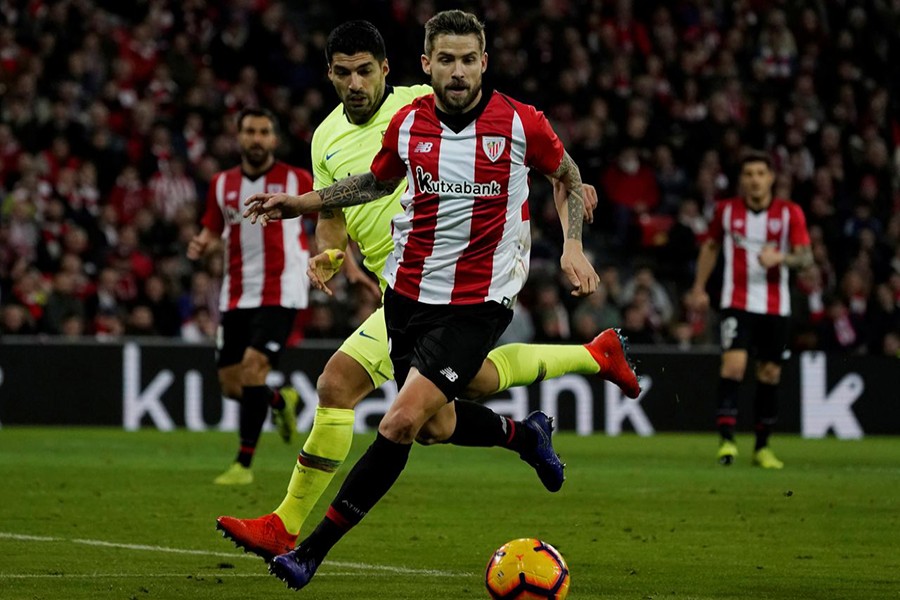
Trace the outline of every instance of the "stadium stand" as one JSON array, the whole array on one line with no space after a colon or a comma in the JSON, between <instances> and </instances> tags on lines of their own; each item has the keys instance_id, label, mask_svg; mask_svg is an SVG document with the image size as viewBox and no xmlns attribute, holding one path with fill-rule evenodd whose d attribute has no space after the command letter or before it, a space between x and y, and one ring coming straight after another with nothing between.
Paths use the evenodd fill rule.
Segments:
<instances>
[{"instance_id":1,"label":"stadium stand","mask_svg":"<svg viewBox=\"0 0 900 600\"><path fill-rule=\"evenodd\" d=\"M590 340L598 329L620 322L635 342L691 345L715 341L715 315L686 311L681 298L692 279L692 263L715 201L734 193L738 157L746 146L766 150L777 165L776 195L800 202L809 221L816 263L795 277L795 347L900 356L900 9L890 0L793 1L645 0L483 0L463 4L483 17L490 32L491 85L544 109L602 201L585 241L604 280L601 293L579 301L566 293L557 268L561 236L547 185L534 180L532 276L506 340ZM244 106L264 105L278 114L283 132L282 159L308 168L311 132L337 101L325 76L324 39L330 28L349 16L372 20L385 33L393 83L420 83L422 23L447 2L401 0L326 2L115 0L0 0L0 333L111 337L148 334L203 341L214 336L221 258L193 266L185 257L186 243L195 232L212 173L237 163L233 115ZM316 295L293 337L342 337L372 309L372 301L337 277L334 301Z\"/></svg>"}]
</instances>

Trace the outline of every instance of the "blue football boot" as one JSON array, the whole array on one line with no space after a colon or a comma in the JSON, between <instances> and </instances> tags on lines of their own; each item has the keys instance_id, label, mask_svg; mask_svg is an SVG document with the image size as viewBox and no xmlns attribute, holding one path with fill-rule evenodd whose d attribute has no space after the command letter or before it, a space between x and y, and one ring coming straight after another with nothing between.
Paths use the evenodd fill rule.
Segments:
<instances>
[{"instance_id":1,"label":"blue football boot","mask_svg":"<svg viewBox=\"0 0 900 600\"><path fill-rule=\"evenodd\" d=\"M543 485L551 492L556 492L561 488L565 479L564 471L565 465L561 462L552 445L551 435L553 430L553 419L541 411L534 411L524 419L523 424L533 430L537 436L537 444L531 449L520 453L520 457L535 469Z\"/></svg>"}]
</instances>

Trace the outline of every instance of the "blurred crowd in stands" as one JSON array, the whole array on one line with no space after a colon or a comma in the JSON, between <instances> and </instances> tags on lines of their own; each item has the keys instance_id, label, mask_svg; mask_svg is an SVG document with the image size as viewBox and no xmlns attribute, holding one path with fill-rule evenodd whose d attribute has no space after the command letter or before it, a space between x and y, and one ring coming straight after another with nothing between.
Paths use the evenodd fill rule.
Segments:
<instances>
[{"instance_id":1,"label":"blurred crowd in stands","mask_svg":"<svg viewBox=\"0 0 900 600\"><path fill-rule=\"evenodd\" d=\"M900 356L900 0L487 0L451 3L428 0L365 0L286 2L263 0L0 0L0 332L108 339L126 335L155 335L203 341L215 336L222 256L194 265L184 257L187 242L197 230L212 173L237 165L234 114L244 106L266 106L280 117L283 161L308 168L311 132L338 101L325 75L324 42L329 29L348 18L371 19L385 34L391 70L389 84L424 83L419 61L425 20L440 9L462 6L480 14L487 24L489 61L487 84L544 109L580 167L585 181L597 187L601 203L584 239L604 284L587 299L573 299L558 272L561 232L547 184L533 180L532 214L534 234L532 274L504 340L587 341L605 327L621 326L634 343L671 343L683 348L718 341L714 314L695 314L685 308L681 297L692 281L694 260L716 200L736 194L736 164L744 147L770 152L777 167L776 196L795 199L805 210L812 236L815 264L794 277L794 347ZM337 277L334 301L315 293L292 338L343 338L379 302Z\"/></svg>"}]
</instances>

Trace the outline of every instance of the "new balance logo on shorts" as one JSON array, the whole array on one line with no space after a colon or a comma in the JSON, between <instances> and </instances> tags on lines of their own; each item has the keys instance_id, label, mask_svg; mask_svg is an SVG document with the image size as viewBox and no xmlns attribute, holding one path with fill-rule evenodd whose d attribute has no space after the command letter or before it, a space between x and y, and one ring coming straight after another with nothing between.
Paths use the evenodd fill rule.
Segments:
<instances>
[{"instance_id":1,"label":"new balance logo on shorts","mask_svg":"<svg viewBox=\"0 0 900 600\"><path fill-rule=\"evenodd\" d=\"M439 372L446 377L450 382L454 382L458 379L458 375L451 367L446 367Z\"/></svg>"}]
</instances>

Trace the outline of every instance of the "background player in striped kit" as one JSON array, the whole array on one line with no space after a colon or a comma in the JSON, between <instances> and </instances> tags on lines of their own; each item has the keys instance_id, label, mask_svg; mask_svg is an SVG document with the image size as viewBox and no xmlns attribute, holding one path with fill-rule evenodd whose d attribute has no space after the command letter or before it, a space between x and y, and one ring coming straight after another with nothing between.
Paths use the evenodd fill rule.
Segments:
<instances>
[{"instance_id":1,"label":"background player in striped kit","mask_svg":"<svg viewBox=\"0 0 900 600\"><path fill-rule=\"evenodd\" d=\"M790 309L788 269L801 269L813 263L805 217L801 208L789 200L772 197L774 175L770 158L763 152L751 152L742 157L740 175L741 196L718 202L710 228L710 236L700 249L695 280L687 301L698 310L709 306L706 284L715 266L720 249L724 249L724 272L721 299L721 341L723 352L718 390L716 422L721 438L717 456L721 465L731 465L738 453L734 438L739 387L744 377L750 350L757 351L755 410L755 445L752 463L763 468L780 469L784 466L767 445L777 414L777 387L780 381L782 363L789 357L788 340L788 323Z\"/></svg>"},{"instance_id":2,"label":"background player in striped kit","mask_svg":"<svg viewBox=\"0 0 900 600\"><path fill-rule=\"evenodd\" d=\"M242 111L238 117L238 137L242 165L216 174L211 183L202 229L189 243L188 257L194 260L217 247L220 239L224 247L226 271L220 296L222 316L218 339L219 382L224 396L240 402L239 449L235 462L214 480L216 484L231 485L250 484L253 480L251 463L270 406L279 435L289 444L296 429L297 392L288 386L274 391L266 385L266 377L277 361L292 329L297 310L307 306L309 285L306 273L309 254L301 220L285 222L269 231L249 226L241 217L241 200L254 192L277 191L300 193L312 189L312 178L309 172L275 160L274 151L278 142L275 117L267 110L251 108Z\"/></svg>"},{"instance_id":3,"label":"background player in striped kit","mask_svg":"<svg viewBox=\"0 0 900 600\"><path fill-rule=\"evenodd\" d=\"M530 241L527 217L528 172L531 167L562 182L568 195L560 215L567 231L561 266L579 295L592 293L599 279L580 248L583 213L582 185L579 172L542 113L499 93L482 89L481 80L487 65L483 27L473 15L455 10L440 13L427 22L423 69L431 76L435 95L423 96L394 115L369 173L347 178L323 190L299 196L259 194L246 200L248 217L265 225L272 220L370 202L394 192L405 176L409 186L400 201L405 211L393 219L394 249L386 264L385 318L395 375L402 388L379 428L377 439L354 467L321 524L293 551L275 558L269 569L293 588L305 587L332 546L352 527L359 522L396 481L405 466L412 443L426 423L459 397L475 376L511 317L510 307L527 276ZM548 489L558 489L562 482L562 469L546 434L534 449L534 465ZM503 437L512 424L498 419L488 409L483 416L483 430L496 429L495 437Z\"/></svg>"},{"instance_id":4,"label":"background player in striped kit","mask_svg":"<svg viewBox=\"0 0 900 600\"><path fill-rule=\"evenodd\" d=\"M319 402L312 430L297 458L284 499L274 512L252 520L221 515L216 526L239 546L268 560L293 548L300 528L350 450L353 428L353 409L360 401L393 376L383 309L376 310L335 352L317 383ZM382 144L382 135L396 112L416 98L431 93L431 86L390 86L385 82L389 69L383 41L376 27L365 21L348 21L332 31L325 46L330 78L341 102L317 128L311 146L316 188L326 187L352 174L367 173ZM588 345L548 346L509 344L492 350L461 398L476 399L516 386L571 373L597 374L622 386L631 397L638 393L637 381L624 356L616 333L608 330ZM320 211L316 229L317 247L324 252L311 259L310 278L315 286L329 294L326 283L340 268L348 237L358 242L367 268L377 275L383 290L387 285L383 275L384 265L393 249L391 220L404 211L399 200L407 186L404 180L388 196L363 205ZM519 422L519 436L495 435L507 419L474 402L455 400L421 431L418 440L424 443L447 442L459 445L485 446L504 445L517 450L530 430ZM597 195L591 186L585 186L589 201L584 218L590 220ZM556 202L566 203L565 190L557 183Z\"/></svg>"}]
</instances>

